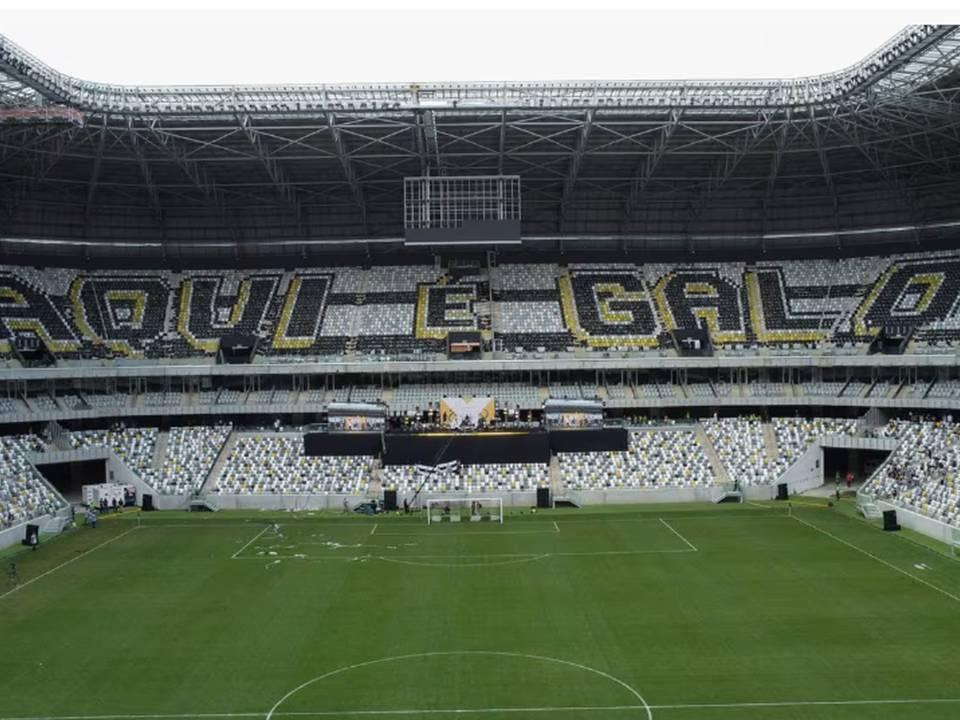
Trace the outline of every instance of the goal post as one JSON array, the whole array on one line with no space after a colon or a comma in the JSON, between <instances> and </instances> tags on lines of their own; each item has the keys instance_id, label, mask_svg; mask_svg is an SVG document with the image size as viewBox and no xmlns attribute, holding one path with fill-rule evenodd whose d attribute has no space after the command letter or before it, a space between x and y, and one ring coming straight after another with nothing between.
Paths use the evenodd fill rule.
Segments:
<instances>
[{"instance_id":1,"label":"goal post","mask_svg":"<svg viewBox=\"0 0 960 720\"><path fill-rule=\"evenodd\" d=\"M426 499L427 519L427 525L444 522L493 522L503 524L503 498L480 498L476 497L458 498L440 498L430 498Z\"/></svg>"},{"instance_id":2,"label":"goal post","mask_svg":"<svg viewBox=\"0 0 960 720\"><path fill-rule=\"evenodd\" d=\"M960 558L960 528L956 527L951 527L951 550L954 557Z\"/></svg>"}]
</instances>

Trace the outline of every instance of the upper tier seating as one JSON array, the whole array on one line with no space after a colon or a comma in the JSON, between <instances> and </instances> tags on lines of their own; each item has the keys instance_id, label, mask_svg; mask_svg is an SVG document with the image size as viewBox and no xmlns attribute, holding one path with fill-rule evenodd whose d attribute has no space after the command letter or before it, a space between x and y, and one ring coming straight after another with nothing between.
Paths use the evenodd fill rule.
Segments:
<instances>
[{"instance_id":1,"label":"upper tier seating","mask_svg":"<svg viewBox=\"0 0 960 720\"><path fill-rule=\"evenodd\" d=\"M56 512L63 504L59 497L50 489L34 466L22 454L27 451L40 452L44 450L43 443L34 435L0 437L0 529L6 528Z\"/></svg>"},{"instance_id":2,"label":"upper tier seating","mask_svg":"<svg viewBox=\"0 0 960 720\"><path fill-rule=\"evenodd\" d=\"M926 397L937 398L953 398L960 397L960 381L953 380L949 381L937 381L930 389Z\"/></svg>"},{"instance_id":3,"label":"upper tier seating","mask_svg":"<svg viewBox=\"0 0 960 720\"><path fill-rule=\"evenodd\" d=\"M914 326L912 347L933 351L960 343L960 255L954 251L856 259L738 263L569 265L531 264L478 269L471 278L433 265L311 268L288 271L87 271L0 266L0 353L12 356L11 341L17 335L40 337L57 357L93 361L126 356L173 360L217 353L222 336L259 335L258 355L271 357L358 354L374 358L443 352L449 330L490 328L506 352L550 353L573 348L609 351L674 348L669 331L709 326L718 351L753 352L757 346L772 346L780 351L861 352L883 326Z\"/></svg>"}]
</instances>

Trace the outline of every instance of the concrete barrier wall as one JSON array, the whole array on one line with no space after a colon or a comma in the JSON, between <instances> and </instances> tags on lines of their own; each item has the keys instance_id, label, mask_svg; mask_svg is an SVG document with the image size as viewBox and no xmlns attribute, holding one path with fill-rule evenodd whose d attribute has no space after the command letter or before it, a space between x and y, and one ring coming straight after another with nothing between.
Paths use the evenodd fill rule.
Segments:
<instances>
[{"instance_id":1,"label":"concrete barrier wall","mask_svg":"<svg viewBox=\"0 0 960 720\"><path fill-rule=\"evenodd\" d=\"M886 501L878 500L876 504L881 511L890 510L896 510L899 524L904 527L949 545L953 543L953 533L955 529L945 523L933 519L902 506Z\"/></svg>"},{"instance_id":2,"label":"concrete barrier wall","mask_svg":"<svg viewBox=\"0 0 960 720\"><path fill-rule=\"evenodd\" d=\"M16 525L1 531L0 532L0 550L21 543L25 536L25 528L27 524L34 523L42 525L50 516L45 515L40 518Z\"/></svg>"},{"instance_id":3,"label":"concrete barrier wall","mask_svg":"<svg viewBox=\"0 0 960 720\"><path fill-rule=\"evenodd\" d=\"M822 470L822 459L823 451L820 443L816 442L810 446L806 450L782 476L773 487L774 493L776 484L786 483L791 494L801 493L823 485Z\"/></svg>"}]
</instances>

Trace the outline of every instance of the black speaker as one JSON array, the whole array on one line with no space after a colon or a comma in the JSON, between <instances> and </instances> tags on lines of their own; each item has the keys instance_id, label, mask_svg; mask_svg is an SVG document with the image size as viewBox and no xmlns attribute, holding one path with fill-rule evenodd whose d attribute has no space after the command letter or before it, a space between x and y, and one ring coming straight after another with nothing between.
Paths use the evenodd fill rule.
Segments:
<instances>
[{"instance_id":1,"label":"black speaker","mask_svg":"<svg viewBox=\"0 0 960 720\"><path fill-rule=\"evenodd\" d=\"M899 531L901 528L897 521L897 514L895 510L887 510L883 512L883 531Z\"/></svg>"},{"instance_id":2,"label":"black speaker","mask_svg":"<svg viewBox=\"0 0 960 720\"><path fill-rule=\"evenodd\" d=\"M543 508L551 508L550 495L550 489L545 487L539 487L537 490L537 508L543 509Z\"/></svg>"},{"instance_id":3,"label":"black speaker","mask_svg":"<svg viewBox=\"0 0 960 720\"><path fill-rule=\"evenodd\" d=\"M788 486L786 483L780 483L777 487L777 500L788 500L789 497Z\"/></svg>"},{"instance_id":4,"label":"black speaker","mask_svg":"<svg viewBox=\"0 0 960 720\"><path fill-rule=\"evenodd\" d=\"M152 494L142 494L142 509L145 511L154 511L153 498Z\"/></svg>"},{"instance_id":5,"label":"black speaker","mask_svg":"<svg viewBox=\"0 0 960 720\"><path fill-rule=\"evenodd\" d=\"M389 489L385 489L383 493L383 510L386 512L397 510L397 494L396 490Z\"/></svg>"},{"instance_id":6,"label":"black speaker","mask_svg":"<svg viewBox=\"0 0 960 720\"><path fill-rule=\"evenodd\" d=\"M39 534L40 530L38 525L34 524L27 524L25 530L25 536L22 542L23 545L32 547L39 544Z\"/></svg>"}]
</instances>

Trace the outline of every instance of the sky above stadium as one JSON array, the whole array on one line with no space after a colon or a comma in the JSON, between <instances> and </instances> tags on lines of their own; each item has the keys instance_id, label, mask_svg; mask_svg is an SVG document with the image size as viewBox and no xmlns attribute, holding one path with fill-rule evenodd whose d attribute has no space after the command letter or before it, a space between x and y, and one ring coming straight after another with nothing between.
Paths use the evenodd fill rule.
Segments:
<instances>
[{"instance_id":1,"label":"sky above stadium","mask_svg":"<svg viewBox=\"0 0 960 720\"><path fill-rule=\"evenodd\" d=\"M87 80L129 84L224 84L596 79L775 78L816 74L838 70L864 57L908 23L924 21L922 16L911 19L873 4L871 10L826 10L837 3L807 2L804 10L697 9L696 4L679 0L639 12L629 3L596 4L589 10L556 0L551 2L487 0L482 10L449 3L422 3L415 8L368 0L323 5L277 2L269 10L234 0L229 6L210 0L187 3L173 0L153 9L128 2L87 6L34 0L30 3L7 0L0 12L0 31L56 69Z\"/></svg>"}]
</instances>

